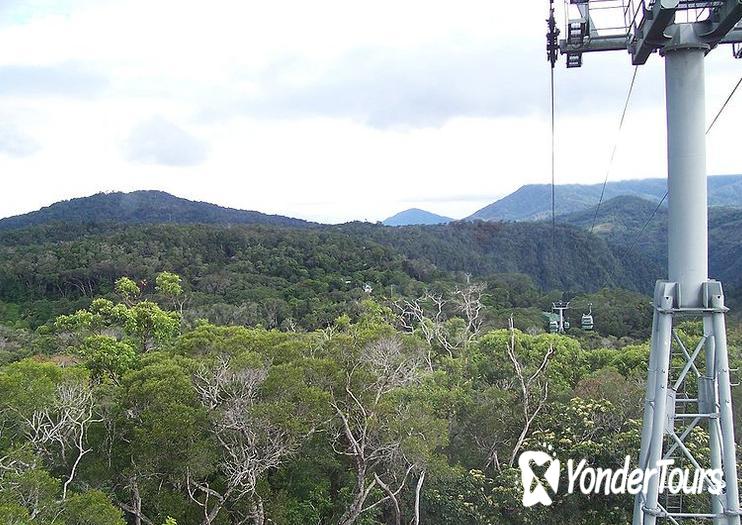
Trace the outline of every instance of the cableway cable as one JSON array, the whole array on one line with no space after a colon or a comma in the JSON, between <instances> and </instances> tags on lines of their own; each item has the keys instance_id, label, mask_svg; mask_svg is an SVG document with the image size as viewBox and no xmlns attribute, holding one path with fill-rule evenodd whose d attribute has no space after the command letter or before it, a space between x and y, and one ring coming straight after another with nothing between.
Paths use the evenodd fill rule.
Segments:
<instances>
[{"instance_id":1,"label":"cableway cable","mask_svg":"<svg viewBox=\"0 0 742 525\"><path fill-rule=\"evenodd\" d=\"M604 180L598 205L597 205L589 233L593 233L594 228L596 223L599 211L605 196L605 192L609 176L615 157L617 150L620 136L625 120L636 81L639 66L635 66L627 95L619 123L617 136L612 149Z\"/></svg>"},{"instance_id":2,"label":"cableway cable","mask_svg":"<svg viewBox=\"0 0 742 525\"><path fill-rule=\"evenodd\" d=\"M554 73L554 68L552 67L550 76L551 84L551 202L552 236L552 245L555 237L556 220L555 222L555 96Z\"/></svg>"},{"instance_id":3,"label":"cableway cable","mask_svg":"<svg viewBox=\"0 0 742 525\"><path fill-rule=\"evenodd\" d=\"M639 233L635 236L633 241L629 248L626 250L625 255L631 254L638 242L644 233L646 229L653 219L670 193L666 191L648 219L644 223Z\"/></svg>"},{"instance_id":4,"label":"cableway cable","mask_svg":"<svg viewBox=\"0 0 742 525\"><path fill-rule=\"evenodd\" d=\"M719 111L712 121L707 130L706 135L710 132L716 122L725 109L732 98L742 83L742 76L739 80L721 107Z\"/></svg>"},{"instance_id":5,"label":"cableway cable","mask_svg":"<svg viewBox=\"0 0 742 525\"><path fill-rule=\"evenodd\" d=\"M552 249L555 245L556 231L555 196L555 178L556 168L555 163L556 155L555 134L556 136L555 123L555 68L559 53L559 48L558 37L560 32L557 26L555 18L554 0L550 0L549 18L547 19L547 23L549 31L547 34L547 58L551 65L550 74L551 126L551 197Z\"/></svg>"}]
</instances>

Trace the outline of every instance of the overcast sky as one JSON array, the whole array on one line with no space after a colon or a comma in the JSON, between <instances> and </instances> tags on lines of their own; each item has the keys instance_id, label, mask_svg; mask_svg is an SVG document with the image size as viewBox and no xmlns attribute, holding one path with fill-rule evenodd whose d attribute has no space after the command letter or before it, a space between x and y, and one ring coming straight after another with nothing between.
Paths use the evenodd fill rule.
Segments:
<instances>
[{"instance_id":1,"label":"overcast sky","mask_svg":"<svg viewBox=\"0 0 742 525\"><path fill-rule=\"evenodd\" d=\"M0 0L0 217L26 212L62 199L115 190L158 189L191 199L326 222L382 219L405 208L418 207L459 219L526 183L549 182L548 68L543 51L547 0L507 3L500 0L373 0L168 1L159 0ZM557 68L558 182L599 183L603 180L632 69L627 53L586 55L583 69ZM610 180L665 176L664 85L661 58L656 55L641 69ZM708 139L709 174L742 173L739 146L742 94L734 99ZM730 48L722 46L707 58L707 112L709 121L742 73L742 61L732 59Z\"/></svg>"}]
</instances>

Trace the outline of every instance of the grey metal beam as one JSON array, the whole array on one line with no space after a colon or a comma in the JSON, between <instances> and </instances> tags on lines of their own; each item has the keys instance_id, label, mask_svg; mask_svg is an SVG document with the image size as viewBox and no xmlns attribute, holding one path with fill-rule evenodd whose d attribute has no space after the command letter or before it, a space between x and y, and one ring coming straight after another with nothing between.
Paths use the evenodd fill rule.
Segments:
<instances>
[{"instance_id":1,"label":"grey metal beam","mask_svg":"<svg viewBox=\"0 0 742 525\"><path fill-rule=\"evenodd\" d=\"M708 20L699 23L702 27L698 35L704 40L713 46L720 42L724 36L734 29L736 25L742 18L742 0L727 0L724 5L714 10Z\"/></svg>"},{"instance_id":2,"label":"grey metal beam","mask_svg":"<svg viewBox=\"0 0 742 525\"><path fill-rule=\"evenodd\" d=\"M723 37L719 42L721 44L729 44L742 43L742 27L737 27L732 30Z\"/></svg>"},{"instance_id":3,"label":"grey metal beam","mask_svg":"<svg viewBox=\"0 0 742 525\"><path fill-rule=\"evenodd\" d=\"M581 53L605 51L619 51L628 49L628 37L621 35L614 35L612 36L592 36L586 39L584 43L580 45L571 45L564 39L560 40L559 45L561 54L574 53ZM735 27L716 43L721 44L729 44L742 43L742 27ZM657 47L662 47L662 45L657 45ZM646 63L646 57L643 63Z\"/></svg>"},{"instance_id":4,"label":"grey metal beam","mask_svg":"<svg viewBox=\"0 0 742 525\"><path fill-rule=\"evenodd\" d=\"M661 47L667 39L664 33L665 29L673 22L680 0L657 0L650 11L645 12L643 17L638 27L636 35L636 40L633 44L632 55L632 64L639 65L645 64L650 55L659 47Z\"/></svg>"},{"instance_id":5,"label":"grey metal beam","mask_svg":"<svg viewBox=\"0 0 742 525\"><path fill-rule=\"evenodd\" d=\"M574 52L612 51L623 50L627 49L627 36L607 36L605 37L590 37L581 45L576 46L568 44L567 40L560 40L560 50L562 54Z\"/></svg>"}]
</instances>

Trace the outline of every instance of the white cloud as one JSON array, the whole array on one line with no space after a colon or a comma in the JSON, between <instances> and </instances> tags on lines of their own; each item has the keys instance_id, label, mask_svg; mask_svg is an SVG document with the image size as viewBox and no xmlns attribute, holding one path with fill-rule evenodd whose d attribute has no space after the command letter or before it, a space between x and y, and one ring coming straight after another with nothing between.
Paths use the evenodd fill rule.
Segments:
<instances>
[{"instance_id":1,"label":"white cloud","mask_svg":"<svg viewBox=\"0 0 742 525\"><path fill-rule=\"evenodd\" d=\"M26 157L33 154L39 150L39 145L32 139L25 136L19 131L11 127L4 126L0 128L0 153L13 157L19 158Z\"/></svg>"},{"instance_id":2,"label":"white cloud","mask_svg":"<svg viewBox=\"0 0 742 525\"><path fill-rule=\"evenodd\" d=\"M184 166L196 166L202 164L207 158L207 147L205 143L174 124L158 116L140 124L133 129L125 145L125 154L128 160L140 163L179 167Z\"/></svg>"},{"instance_id":3,"label":"white cloud","mask_svg":"<svg viewBox=\"0 0 742 525\"><path fill-rule=\"evenodd\" d=\"M1 4L0 48L15 51L0 55L0 113L14 115L0 132L0 172L5 189L0 195L0 216L28 211L57 200L107 190L159 189L218 204L327 221L358 219L378 220L411 205L459 218L524 184L549 181L548 68L544 54L545 11L542 2L520 2L522 18L515 20L500 1L466 0L456 3L425 0L359 2L340 0L254 2L241 0L216 0L207 3L166 0L35 0ZM625 53L587 55L582 70L557 69L558 182L602 182L632 68ZM655 56L642 68L610 180L663 175L665 168L662 60ZM709 173L741 173L735 125L742 117L742 96L735 98L709 138ZM709 54L707 106L710 119L740 73L727 48Z\"/></svg>"},{"instance_id":4,"label":"white cloud","mask_svg":"<svg viewBox=\"0 0 742 525\"><path fill-rule=\"evenodd\" d=\"M101 93L107 86L107 81L102 75L88 70L78 64L68 63L51 66L23 65L8 65L0 66L0 96L16 96L29 97L52 96L87 98L94 97Z\"/></svg>"}]
</instances>

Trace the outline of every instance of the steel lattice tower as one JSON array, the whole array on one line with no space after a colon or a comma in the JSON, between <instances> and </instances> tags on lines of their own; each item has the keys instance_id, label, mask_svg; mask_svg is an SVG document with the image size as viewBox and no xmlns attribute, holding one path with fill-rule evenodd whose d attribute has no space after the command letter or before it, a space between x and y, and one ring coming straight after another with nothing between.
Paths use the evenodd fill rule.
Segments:
<instances>
[{"instance_id":1,"label":"steel lattice tower","mask_svg":"<svg viewBox=\"0 0 742 525\"><path fill-rule=\"evenodd\" d=\"M704 512L684 511L682 501L660 500L660 479L650 478L646 495L641 492L636 496L633 515L633 525L653 525L660 519L676 524L685 519L708 520L718 525L740 525L739 486L736 461L730 375L727 347L724 297L721 283L708 277L708 220L705 135L705 93L704 60L706 55L721 44L731 44L734 57L742 58L742 0L692 1L688 0L569 0L564 9L577 16L566 22L565 39L559 40L552 6L547 43L548 58L553 67L560 53L566 55L568 68L581 67L584 53L603 51L628 50L634 65L643 65L656 50L665 60L669 216L668 237L668 280L657 281L654 294L654 313L639 463L642 469L656 468L661 460L673 458L693 467L722 469L726 486L719 496L710 495L701 503L709 506ZM677 321L689 317L703 320L703 336L690 345L673 328ZM708 431L709 458L701 458L688 447L697 426Z\"/></svg>"}]
</instances>

